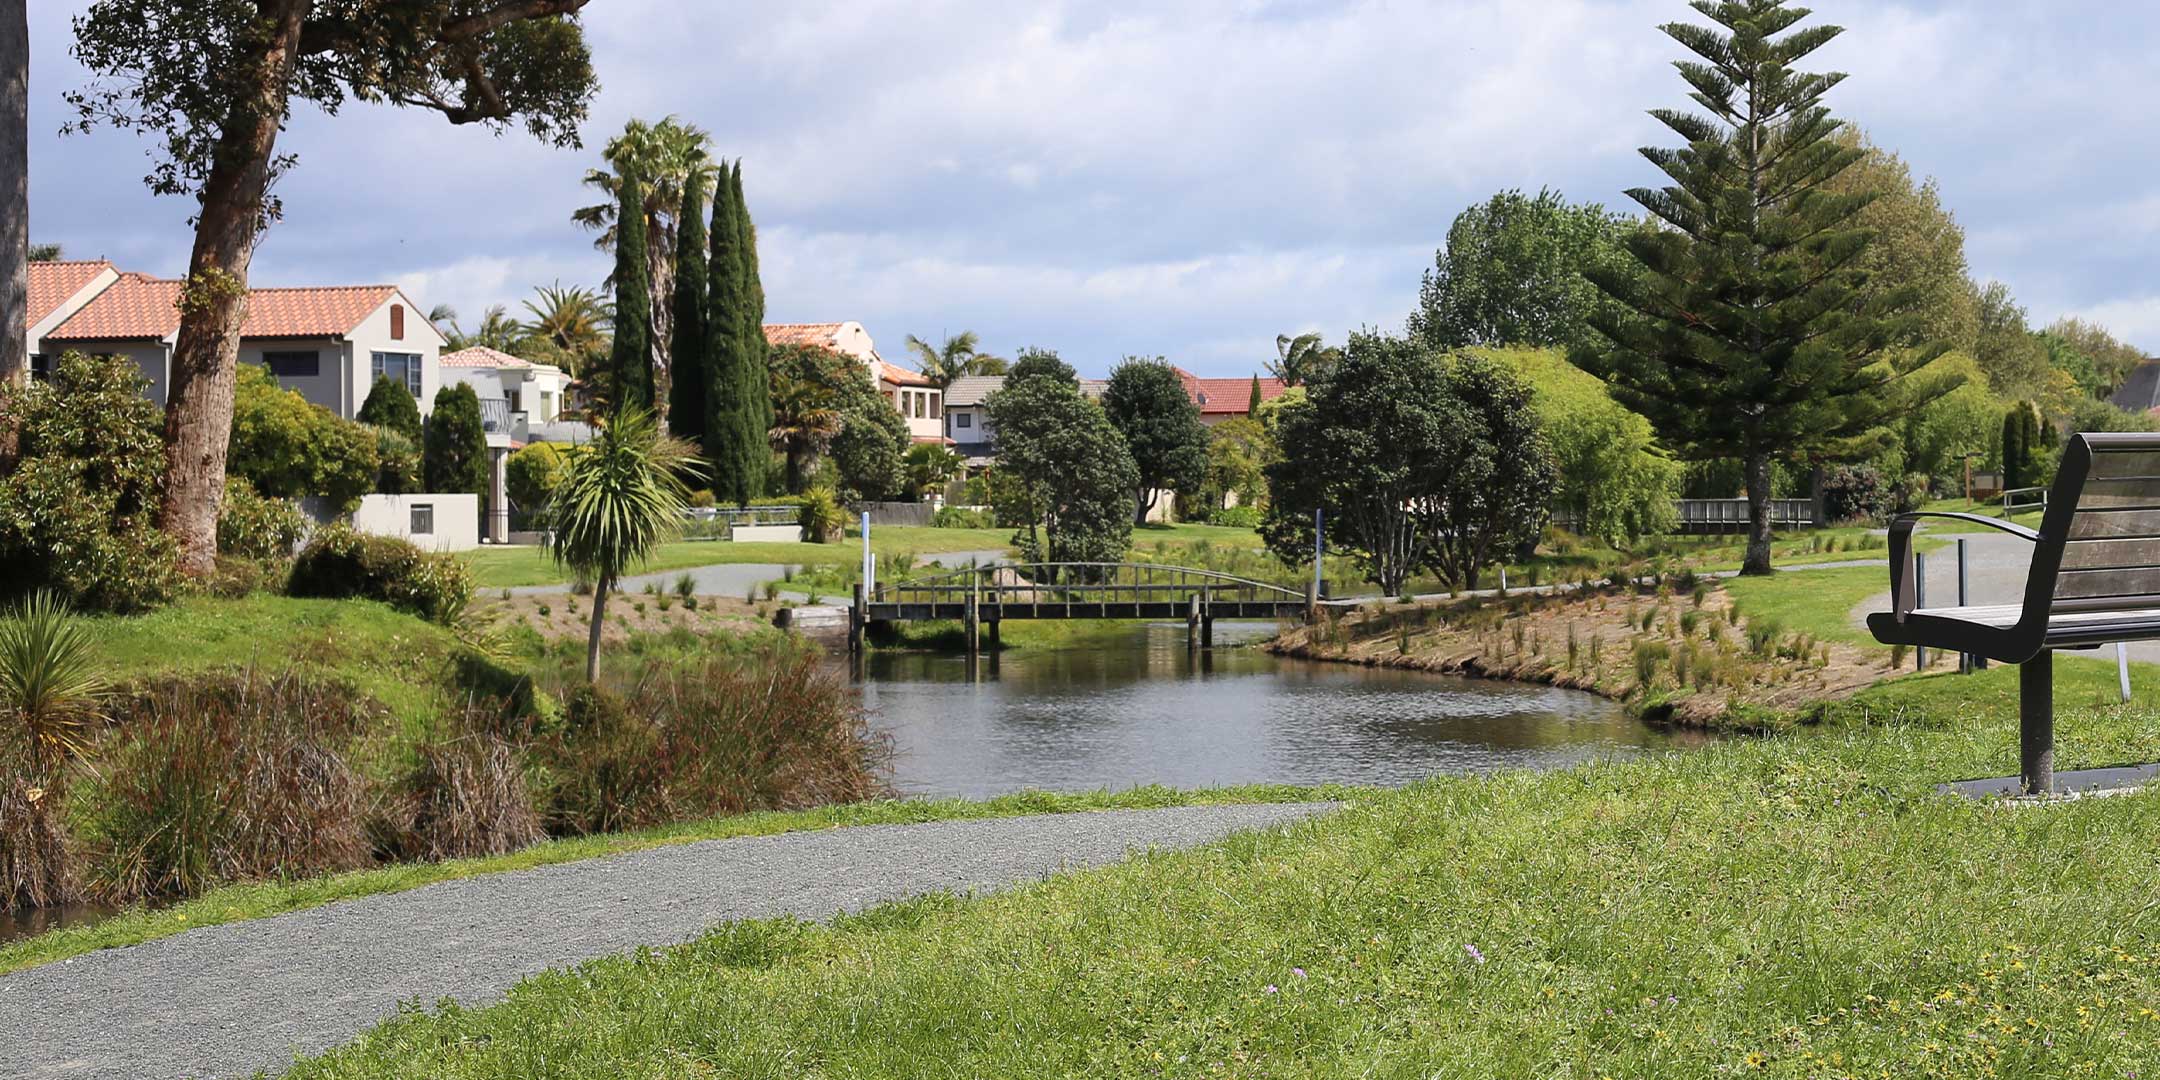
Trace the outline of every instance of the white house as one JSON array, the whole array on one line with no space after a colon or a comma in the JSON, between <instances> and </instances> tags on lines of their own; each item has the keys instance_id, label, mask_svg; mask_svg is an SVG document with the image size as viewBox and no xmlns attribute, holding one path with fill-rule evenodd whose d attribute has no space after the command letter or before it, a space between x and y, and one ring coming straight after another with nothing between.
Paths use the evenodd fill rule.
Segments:
<instances>
[{"instance_id":1,"label":"white house","mask_svg":"<svg viewBox=\"0 0 2160 1080\"><path fill-rule=\"evenodd\" d=\"M500 429L516 443L531 441L578 441L580 436L562 433L588 430L580 424L564 420L565 400L572 377L556 366L529 361L488 347L474 347L442 355L439 362L445 384L463 383L473 387L482 404L483 419L491 431Z\"/></svg>"},{"instance_id":2,"label":"white house","mask_svg":"<svg viewBox=\"0 0 2160 1080\"><path fill-rule=\"evenodd\" d=\"M947 441L943 417L945 392L926 376L882 361L869 335L860 322L849 322L802 324L768 324L763 327L769 345L817 345L859 359L877 383L880 393L888 399L903 418L915 443L943 443Z\"/></svg>"},{"instance_id":3,"label":"white house","mask_svg":"<svg viewBox=\"0 0 2160 1080\"><path fill-rule=\"evenodd\" d=\"M980 469L990 464L996 456L995 438L984 403L987 396L1001 387L1005 380L1003 376L967 376L955 380L944 392L944 413L945 433L955 451L965 458L969 469Z\"/></svg>"},{"instance_id":4,"label":"white house","mask_svg":"<svg viewBox=\"0 0 2160 1080\"><path fill-rule=\"evenodd\" d=\"M250 289L239 360L266 366L281 384L346 419L355 416L378 374L403 381L426 411L438 386L438 357L446 340L395 285ZM143 370L151 399L163 406L169 389L172 355L180 319L176 304L184 283L116 269L105 261L88 262L38 262L30 264L30 349L33 373L46 370L54 358L69 350L129 357Z\"/></svg>"}]
</instances>

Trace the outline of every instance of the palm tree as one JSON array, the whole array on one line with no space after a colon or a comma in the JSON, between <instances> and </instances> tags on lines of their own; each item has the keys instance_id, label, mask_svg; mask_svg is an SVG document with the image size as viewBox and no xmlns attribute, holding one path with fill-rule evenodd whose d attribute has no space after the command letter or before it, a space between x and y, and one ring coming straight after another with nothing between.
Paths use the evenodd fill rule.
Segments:
<instances>
[{"instance_id":1,"label":"palm tree","mask_svg":"<svg viewBox=\"0 0 2160 1080\"><path fill-rule=\"evenodd\" d=\"M1307 333L1294 336L1283 334L1277 336L1278 360L1266 365L1270 375L1289 386L1305 385L1320 377L1340 359L1340 350L1322 345L1322 336L1317 333Z\"/></svg>"},{"instance_id":2,"label":"palm tree","mask_svg":"<svg viewBox=\"0 0 2160 1080\"><path fill-rule=\"evenodd\" d=\"M971 330L947 337L942 346L935 347L914 335L908 335L905 341L906 348L913 354L919 371L943 389L959 378L970 376L1004 374L1008 368L1005 359L978 352L979 336Z\"/></svg>"},{"instance_id":3,"label":"palm tree","mask_svg":"<svg viewBox=\"0 0 2160 1080\"><path fill-rule=\"evenodd\" d=\"M633 172L644 189L646 237L645 253L652 312L652 350L665 370L672 336L672 304L677 215L686 189L693 184L709 187L717 176L717 163L710 157L710 134L671 116L652 124L632 118L621 135L609 141L601 155L612 169L589 169L583 183L605 194L605 201L573 211L574 222L599 232L594 247L611 252L615 249L621 176ZM605 285L611 290L615 285L611 275Z\"/></svg>"},{"instance_id":4,"label":"palm tree","mask_svg":"<svg viewBox=\"0 0 2160 1080\"><path fill-rule=\"evenodd\" d=\"M800 493L815 459L826 452L844 425L842 398L837 390L833 368L844 363L826 350L787 350L775 358L771 373L773 424L769 432L771 445L785 455L786 485L790 493Z\"/></svg>"},{"instance_id":5,"label":"palm tree","mask_svg":"<svg viewBox=\"0 0 2160 1080\"><path fill-rule=\"evenodd\" d=\"M545 346L547 352L574 375L585 375L595 360L605 357L609 349L611 320L608 309L596 292L582 287L563 287L558 280L553 285L535 287L536 298L523 301L523 307L532 317L520 326L526 336Z\"/></svg>"},{"instance_id":6,"label":"palm tree","mask_svg":"<svg viewBox=\"0 0 2160 1080\"><path fill-rule=\"evenodd\" d=\"M688 442L663 435L655 415L642 409L628 409L598 427L593 441L574 447L565 462L561 482L547 504L552 533L549 549L556 564L596 583L589 633L586 672L588 683L597 679L599 650L607 597L627 569L647 559L660 545L678 533L689 498L688 482L703 475L703 465Z\"/></svg>"},{"instance_id":7,"label":"palm tree","mask_svg":"<svg viewBox=\"0 0 2160 1080\"><path fill-rule=\"evenodd\" d=\"M933 443L920 443L910 446L905 456L905 465L910 489L918 496L926 496L939 488L961 472L965 465L965 458L945 446Z\"/></svg>"},{"instance_id":8,"label":"palm tree","mask_svg":"<svg viewBox=\"0 0 2160 1080\"><path fill-rule=\"evenodd\" d=\"M468 334L460 327L456 310L448 305L437 305L429 314L429 320L443 330L448 351L454 352L476 347L484 347L516 356L532 334L524 324L509 317L505 305L492 305L484 312L481 324L475 332Z\"/></svg>"}]
</instances>

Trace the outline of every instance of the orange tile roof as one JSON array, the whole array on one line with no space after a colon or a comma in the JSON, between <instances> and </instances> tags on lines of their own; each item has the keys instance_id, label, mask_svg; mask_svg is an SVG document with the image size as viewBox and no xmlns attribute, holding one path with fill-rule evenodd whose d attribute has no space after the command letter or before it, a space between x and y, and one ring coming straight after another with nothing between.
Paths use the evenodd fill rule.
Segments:
<instances>
[{"instance_id":1,"label":"orange tile roof","mask_svg":"<svg viewBox=\"0 0 2160 1080\"><path fill-rule=\"evenodd\" d=\"M920 373L896 366L879 359L875 366L880 381L888 382L901 386L935 387L937 383Z\"/></svg>"},{"instance_id":2,"label":"orange tile roof","mask_svg":"<svg viewBox=\"0 0 2160 1080\"><path fill-rule=\"evenodd\" d=\"M1201 409L1203 415L1244 415L1248 413L1251 399L1252 378L1200 378L1180 368L1172 367L1185 387L1187 394ZM1259 380L1263 402L1280 397L1289 388L1278 379L1262 376Z\"/></svg>"},{"instance_id":3,"label":"orange tile roof","mask_svg":"<svg viewBox=\"0 0 2160 1080\"><path fill-rule=\"evenodd\" d=\"M792 324L764 324L763 329L769 344L781 346L792 345L811 345L832 347L844 323L828 323Z\"/></svg>"},{"instance_id":4,"label":"orange tile roof","mask_svg":"<svg viewBox=\"0 0 2160 1080\"><path fill-rule=\"evenodd\" d=\"M33 325L50 315L103 272L113 268L111 262L104 260L86 261L36 261L28 264L28 301L27 324Z\"/></svg>"},{"instance_id":5,"label":"orange tile roof","mask_svg":"<svg viewBox=\"0 0 2160 1080\"><path fill-rule=\"evenodd\" d=\"M251 289L241 336L257 338L337 336L348 333L398 292L392 285ZM160 339L176 333L180 321L176 305L183 283L129 272L48 335L51 340Z\"/></svg>"},{"instance_id":6,"label":"orange tile roof","mask_svg":"<svg viewBox=\"0 0 2160 1080\"><path fill-rule=\"evenodd\" d=\"M527 360L484 346L477 346L441 355L439 362L442 366L453 367L507 369L526 369L536 366Z\"/></svg>"}]
</instances>

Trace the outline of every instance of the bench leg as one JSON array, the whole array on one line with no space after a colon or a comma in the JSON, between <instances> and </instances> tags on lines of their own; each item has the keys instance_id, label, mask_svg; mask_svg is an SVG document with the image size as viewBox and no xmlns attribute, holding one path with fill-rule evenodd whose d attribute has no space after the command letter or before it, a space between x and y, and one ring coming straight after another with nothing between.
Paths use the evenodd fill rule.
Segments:
<instances>
[{"instance_id":1,"label":"bench leg","mask_svg":"<svg viewBox=\"0 0 2160 1080\"><path fill-rule=\"evenodd\" d=\"M2052 651L2044 650L2020 666L2020 774L2026 794L2044 794L2052 791L2054 749L2053 718Z\"/></svg>"}]
</instances>

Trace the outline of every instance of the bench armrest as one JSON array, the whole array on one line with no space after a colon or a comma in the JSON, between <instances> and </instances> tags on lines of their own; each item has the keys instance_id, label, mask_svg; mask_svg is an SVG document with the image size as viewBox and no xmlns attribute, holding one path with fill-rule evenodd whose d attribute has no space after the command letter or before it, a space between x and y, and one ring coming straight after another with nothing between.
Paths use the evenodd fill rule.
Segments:
<instances>
[{"instance_id":1,"label":"bench armrest","mask_svg":"<svg viewBox=\"0 0 2160 1080\"><path fill-rule=\"evenodd\" d=\"M1890 565L1894 616L1900 623L1916 605L1916 572L1911 545L1911 534L1922 518L1942 518L1980 525L2006 532L2035 543L2041 538L2036 531L2005 520L1967 513L1918 511L1900 515L1892 521L1889 531Z\"/></svg>"}]
</instances>

